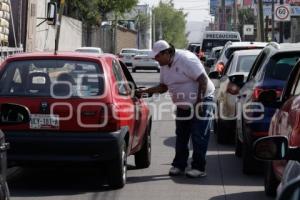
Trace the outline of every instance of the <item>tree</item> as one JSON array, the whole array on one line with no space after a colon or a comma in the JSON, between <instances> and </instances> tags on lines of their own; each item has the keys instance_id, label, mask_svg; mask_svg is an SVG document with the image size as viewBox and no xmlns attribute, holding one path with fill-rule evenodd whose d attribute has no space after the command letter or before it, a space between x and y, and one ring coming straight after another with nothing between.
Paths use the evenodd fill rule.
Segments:
<instances>
[{"instance_id":1,"label":"tree","mask_svg":"<svg viewBox=\"0 0 300 200\"><path fill-rule=\"evenodd\" d=\"M244 8L246 9L242 9L238 10L238 19L239 23L238 30L239 31L242 36L243 34L243 26L246 24L251 24L255 25L256 23L256 19L254 14L254 10L250 8Z\"/></svg>"},{"instance_id":2,"label":"tree","mask_svg":"<svg viewBox=\"0 0 300 200\"><path fill-rule=\"evenodd\" d=\"M175 9L172 1L171 1L167 3L160 2L158 6L154 8L153 13L155 16L155 38L159 40L159 37L162 32L162 39L163 39L171 43L176 47L178 48L182 48L186 47L187 43L188 43L186 35L186 18L187 14L184 13L182 9L179 10Z\"/></svg>"},{"instance_id":3,"label":"tree","mask_svg":"<svg viewBox=\"0 0 300 200\"><path fill-rule=\"evenodd\" d=\"M138 2L138 0L121 0L123 1L117 0L88 0L90 1L82 0L66 0L66 8L65 13L69 16L78 19L82 20L85 23L89 25L100 25L102 21L106 19L106 14L110 12L113 12L119 15L126 12L131 10Z\"/></svg>"}]
</instances>

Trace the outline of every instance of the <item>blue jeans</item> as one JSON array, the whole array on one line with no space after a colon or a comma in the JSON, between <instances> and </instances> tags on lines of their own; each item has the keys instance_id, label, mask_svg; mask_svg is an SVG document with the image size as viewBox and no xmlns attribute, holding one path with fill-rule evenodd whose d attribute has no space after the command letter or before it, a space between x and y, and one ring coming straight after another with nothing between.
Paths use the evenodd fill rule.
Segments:
<instances>
[{"instance_id":1,"label":"blue jeans","mask_svg":"<svg viewBox=\"0 0 300 200\"><path fill-rule=\"evenodd\" d=\"M186 168L189 155L189 151L188 144L190 137L193 145L193 150L192 161L191 165L192 169L197 169L201 171L205 171L206 159L206 154L208 146L209 139L210 133L210 125L212 121L213 116L213 105L204 105L201 113L200 114L201 118L197 117L197 115L191 109L187 110L177 108L176 117L176 136L175 157L173 161L172 165L183 170ZM204 99L204 103L213 103L213 97L208 97ZM191 116L189 119L180 119L180 118ZM207 119L201 119L205 117Z\"/></svg>"}]
</instances>

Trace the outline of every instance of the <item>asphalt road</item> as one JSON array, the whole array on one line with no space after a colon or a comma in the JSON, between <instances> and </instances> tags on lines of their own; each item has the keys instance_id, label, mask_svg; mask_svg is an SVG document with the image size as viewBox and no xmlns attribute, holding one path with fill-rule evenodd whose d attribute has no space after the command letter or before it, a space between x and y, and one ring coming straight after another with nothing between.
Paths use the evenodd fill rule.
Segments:
<instances>
[{"instance_id":1,"label":"asphalt road","mask_svg":"<svg viewBox=\"0 0 300 200\"><path fill-rule=\"evenodd\" d=\"M148 99L148 100L155 118L153 122L152 135L152 165L147 169L135 169L134 165L133 158L129 157L128 184L122 189L116 190L112 190L105 185L105 179L101 169L85 168L79 166L51 169L19 169L9 178L9 185L11 192L11 200L66 200L70 199L83 200L241 200L265 200L270 199L265 196L263 189L263 178L261 174L249 176L243 175L241 167L241 160L235 157L233 146L229 145L218 145L212 132L211 136L207 158L207 177L196 179L189 179L184 176L173 178L168 176L168 171L174 155L175 135L175 124L171 112L166 111L156 115L158 105L167 104L171 101L163 98ZM134 78L139 86L149 86L157 84L159 77L159 73L141 72L133 74Z\"/></svg>"}]
</instances>

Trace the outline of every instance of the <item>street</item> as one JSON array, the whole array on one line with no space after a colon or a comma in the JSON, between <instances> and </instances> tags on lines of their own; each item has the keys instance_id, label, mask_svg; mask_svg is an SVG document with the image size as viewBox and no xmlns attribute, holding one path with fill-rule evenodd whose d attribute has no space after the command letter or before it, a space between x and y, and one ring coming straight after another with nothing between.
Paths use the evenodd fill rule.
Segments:
<instances>
[{"instance_id":1,"label":"street","mask_svg":"<svg viewBox=\"0 0 300 200\"><path fill-rule=\"evenodd\" d=\"M46 200L65 200L69 199L106 200L153 200L157 199L168 200L233 200L237 199L250 200L257 199L261 200L270 199L265 196L263 184L263 175L257 175L247 176L242 173L242 165L241 160L234 156L234 149L233 145L217 145L213 132L211 135L207 159L207 177L196 179L190 179L183 176L173 178L167 175L174 155L175 135L175 125L171 112L162 112L162 120L154 119L152 127L152 161L151 166L147 169L137 170L134 166L133 155L128 159L129 166L127 184L123 189L117 190L112 190L103 184L105 183L101 169L93 169L77 166L70 168L42 169L19 169L10 177L8 182L11 193L11 200L35 200L39 199ZM159 73L149 72L137 72L132 74L138 86L149 86L157 84L159 80ZM170 100L160 99L157 101L149 99L149 103L159 104Z\"/></svg>"}]
</instances>

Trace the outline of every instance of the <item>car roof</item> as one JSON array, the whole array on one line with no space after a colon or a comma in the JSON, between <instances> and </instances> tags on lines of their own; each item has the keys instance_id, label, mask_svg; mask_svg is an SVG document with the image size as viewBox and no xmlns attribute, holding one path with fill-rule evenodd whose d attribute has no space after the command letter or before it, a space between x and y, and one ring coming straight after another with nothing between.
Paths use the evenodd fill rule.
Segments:
<instances>
[{"instance_id":1,"label":"car roof","mask_svg":"<svg viewBox=\"0 0 300 200\"><path fill-rule=\"evenodd\" d=\"M252 49L248 50L242 50L236 51L235 50L234 55L240 56L245 55L257 55L263 50L261 49Z\"/></svg>"},{"instance_id":2,"label":"car roof","mask_svg":"<svg viewBox=\"0 0 300 200\"><path fill-rule=\"evenodd\" d=\"M218 47L214 47L213 46L212 51L216 50L220 50L224 48L224 46L216 46Z\"/></svg>"},{"instance_id":3,"label":"car roof","mask_svg":"<svg viewBox=\"0 0 300 200\"><path fill-rule=\"evenodd\" d=\"M77 50L82 49L88 49L101 50L101 48L99 47L80 47L75 50L79 49Z\"/></svg>"},{"instance_id":4,"label":"car roof","mask_svg":"<svg viewBox=\"0 0 300 200\"><path fill-rule=\"evenodd\" d=\"M29 53L21 53L12 55L7 58L8 61L17 60L27 59L25 60L34 59L56 59L54 58L60 59L68 57L68 58L75 59L79 59L86 60L90 58L90 59L109 58L114 59L118 58L114 55L112 54L103 53L105 54L86 53L76 52L57 52L57 54L55 54L52 52L33 52Z\"/></svg>"},{"instance_id":5,"label":"car roof","mask_svg":"<svg viewBox=\"0 0 300 200\"><path fill-rule=\"evenodd\" d=\"M256 46L263 47L267 46L268 43L264 42L229 42L229 47L227 48L237 47L241 47L252 46Z\"/></svg>"},{"instance_id":6,"label":"car roof","mask_svg":"<svg viewBox=\"0 0 300 200\"><path fill-rule=\"evenodd\" d=\"M139 49L133 48L122 48L121 51L124 50L137 50Z\"/></svg>"},{"instance_id":7,"label":"car roof","mask_svg":"<svg viewBox=\"0 0 300 200\"><path fill-rule=\"evenodd\" d=\"M272 48L276 50L276 52L289 52L300 51L300 43L280 43L280 44L273 42L272 42L266 47Z\"/></svg>"}]
</instances>

